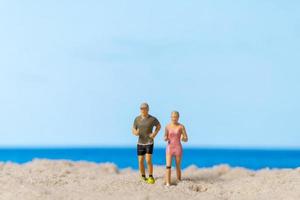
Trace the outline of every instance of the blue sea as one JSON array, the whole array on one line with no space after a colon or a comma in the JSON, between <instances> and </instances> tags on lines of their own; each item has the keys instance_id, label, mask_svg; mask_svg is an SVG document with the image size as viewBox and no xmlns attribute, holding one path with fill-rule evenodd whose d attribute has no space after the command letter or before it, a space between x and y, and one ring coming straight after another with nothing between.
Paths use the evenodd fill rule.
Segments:
<instances>
[{"instance_id":1,"label":"blue sea","mask_svg":"<svg viewBox=\"0 0 300 200\"><path fill-rule=\"evenodd\" d=\"M193 164L199 167L209 167L220 164L228 164L231 166L238 166L256 170L256 169L267 168L293 168L300 167L300 150L281 150L271 149L267 150L259 149L223 149L201 148L185 148L184 151L182 165L183 168ZM76 161L81 161L81 160L99 163L106 162L111 162L116 164L120 168L125 168L130 167L134 169L138 167L137 163L136 148L10 148L0 150L0 161L4 162L11 161L9 162L23 163L28 162L36 158L43 159L60 159ZM165 165L165 148L155 148L153 155L153 163L156 165Z\"/></svg>"}]
</instances>

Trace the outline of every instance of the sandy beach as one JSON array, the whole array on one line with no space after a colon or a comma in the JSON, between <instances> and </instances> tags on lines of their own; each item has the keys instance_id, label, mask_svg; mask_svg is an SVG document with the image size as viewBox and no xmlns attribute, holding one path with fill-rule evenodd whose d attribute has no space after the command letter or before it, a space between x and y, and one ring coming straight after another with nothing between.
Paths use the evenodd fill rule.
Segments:
<instances>
[{"instance_id":1,"label":"sandy beach","mask_svg":"<svg viewBox=\"0 0 300 200\"><path fill-rule=\"evenodd\" d=\"M7 200L13 199L24 200L53 199L84 200L107 199L202 199L211 200L215 199L226 200L224 199L249 200L257 199L266 200L296 200L300 199L300 168L294 169L264 169L257 171L253 171L242 168L231 168L226 165L221 165L210 168L199 168L191 166L183 170L183 180L176 184L174 170L172 174L174 185L168 187L164 186L164 172L165 170L163 166L155 166L155 174L156 182L153 186L140 181L138 172L131 169L124 169L120 170L113 164L108 163L100 164L85 162L57 161L43 160L35 160L25 164L5 163L1 163L0 168L0 199Z\"/></svg>"}]
</instances>

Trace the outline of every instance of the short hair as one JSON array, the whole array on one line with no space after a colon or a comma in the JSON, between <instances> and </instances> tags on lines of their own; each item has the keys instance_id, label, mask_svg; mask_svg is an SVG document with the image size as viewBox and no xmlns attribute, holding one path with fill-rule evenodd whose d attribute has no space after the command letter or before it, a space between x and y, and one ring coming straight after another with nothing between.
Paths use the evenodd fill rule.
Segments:
<instances>
[{"instance_id":1,"label":"short hair","mask_svg":"<svg viewBox=\"0 0 300 200\"><path fill-rule=\"evenodd\" d=\"M178 111L172 111L171 115L174 114L176 114L179 118L180 115Z\"/></svg>"},{"instance_id":2,"label":"short hair","mask_svg":"<svg viewBox=\"0 0 300 200\"><path fill-rule=\"evenodd\" d=\"M149 107L148 103L145 102L141 104L140 107L140 108L144 108L149 109Z\"/></svg>"}]
</instances>

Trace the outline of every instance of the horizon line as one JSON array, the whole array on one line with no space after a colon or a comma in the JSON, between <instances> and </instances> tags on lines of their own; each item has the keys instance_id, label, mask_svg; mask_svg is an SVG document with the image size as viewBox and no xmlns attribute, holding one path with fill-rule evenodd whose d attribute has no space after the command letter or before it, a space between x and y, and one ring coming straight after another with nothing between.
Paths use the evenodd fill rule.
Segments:
<instances>
[{"instance_id":1,"label":"horizon line","mask_svg":"<svg viewBox=\"0 0 300 200\"><path fill-rule=\"evenodd\" d=\"M118 149L127 148L132 149L136 149L135 145L0 145L0 150L9 149L114 149L112 148ZM283 146L266 146L268 147L260 146L239 146L229 145L225 146L201 145L190 145L192 146L187 146L183 148L186 149L214 149L235 150L300 150L300 146L289 146L291 147ZM166 148L166 147L162 145L158 145L154 147L158 149Z\"/></svg>"}]
</instances>

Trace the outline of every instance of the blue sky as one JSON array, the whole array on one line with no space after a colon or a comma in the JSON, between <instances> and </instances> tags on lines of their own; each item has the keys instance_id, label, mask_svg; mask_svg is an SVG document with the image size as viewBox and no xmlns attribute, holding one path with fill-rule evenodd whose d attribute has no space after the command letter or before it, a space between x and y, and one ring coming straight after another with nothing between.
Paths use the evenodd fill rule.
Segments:
<instances>
[{"instance_id":1,"label":"blue sky","mask_svg":"<svg viewBox=\"0 0 300 200\"><path fill-rule=\"evenodd\" d=\"M190 137L189 146L267 147L300 147L300 92L300 26L299 1L209 1L70 1L17 1L1 0L0 5L0 122L0 146L104 146L116 145L135 146L136 138L129 133L134 117L139 114L139 104L146 100L150 105L152 114L160 120L163 126L167 125L171 110L179 110ZM158 146L165 145L162 139L162 131L155 140Z\"/></svg>"}]
</instances>

